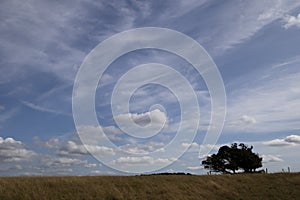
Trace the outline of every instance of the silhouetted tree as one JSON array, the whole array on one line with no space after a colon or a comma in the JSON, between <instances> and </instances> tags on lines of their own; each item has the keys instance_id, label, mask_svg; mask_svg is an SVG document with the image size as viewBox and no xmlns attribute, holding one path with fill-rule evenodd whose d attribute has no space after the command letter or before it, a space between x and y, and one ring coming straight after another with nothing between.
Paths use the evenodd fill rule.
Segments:
<instances>
[{"instance_id":1,"label":"silhouetted tree","mask_svg":"<svg viewBox=\"0 0 300 200\"><path fill-rule=\"evenodd\" d=\"M236 173L236 171L241 170L242 170L246 173L250 173L255 172L256 169L262 167L262 158L257 154L252 152L253 146L249 147L246 145L242 143L238 145L239 144L235 143L230 146L232 147L224 146L220 147L217 154L212 154L214 155L209 156L204 160L202 161L202 165L203 165L205 169L207 169L211 171L225 173Z\"/></svg>"}]
</instances>

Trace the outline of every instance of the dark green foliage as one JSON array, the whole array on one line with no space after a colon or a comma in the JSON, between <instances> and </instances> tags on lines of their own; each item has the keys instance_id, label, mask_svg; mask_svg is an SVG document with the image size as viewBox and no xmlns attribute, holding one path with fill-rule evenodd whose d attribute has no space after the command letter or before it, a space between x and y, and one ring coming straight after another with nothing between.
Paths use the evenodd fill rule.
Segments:
<instances>
[{"instance_id":1,"label":"dark green foliage","mask_svg":"<svg viewBox=\"0 0 300 200\"><path fill-rule=\"evenodd\" d=\"M209 170L212 171L224 173L235 173L239 170L243 170L244 172L249 173L255 172L256 169L262 167L262 158L257 154L252 152L253 146L249 147L246 145L242 143L238 145L239 144L235 143L230 146L232 147L224 146L220 147L217 154L213 154L213 155L207 157L206 160L202 161L202 165L204 165L204 168Z\"/></svg>"}]
</instances>

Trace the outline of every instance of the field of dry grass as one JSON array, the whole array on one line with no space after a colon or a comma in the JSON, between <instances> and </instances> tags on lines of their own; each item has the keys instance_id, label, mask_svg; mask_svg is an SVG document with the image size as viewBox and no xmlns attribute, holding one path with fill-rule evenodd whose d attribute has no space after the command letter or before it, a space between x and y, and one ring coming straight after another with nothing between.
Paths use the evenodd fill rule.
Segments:
<instances>
[{"instance_id":1,"label":"field of dry grass","mask_svg":"<svg viewBox=\"0 0 300 200\"><path fill-rule=\"evenodd\" d=\"M108 176L74 177L4 177L0 178L0 199L83 199L157 199L161 200L166 199L300 199L300 173L280 173L278 174L248 174L226 175L195 176L183 175L162 175L140 176Z\"/></svg>"}]
</instances>

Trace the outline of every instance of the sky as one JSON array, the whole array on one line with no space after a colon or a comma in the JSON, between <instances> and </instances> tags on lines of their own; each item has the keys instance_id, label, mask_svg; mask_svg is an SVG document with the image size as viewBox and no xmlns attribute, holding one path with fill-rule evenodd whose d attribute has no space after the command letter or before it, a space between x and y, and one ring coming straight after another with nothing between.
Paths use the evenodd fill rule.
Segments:
<instances>
[{"instance_id":1,"label":"sky","mask_svg":"<svg viewBox=\"0 0 300 200\"><path fill-rule=\"evenodd\" d=\"M207 174L201 163L205 156L216 152L220 146L237 142L241 142L254 147L253 151L263 157L263 168L268 168L268 172L280 172L290 167L291 171L300 171L300 89L300 2L279 0L270 1L214 0L119 1L73 0L52 1L40 0L2 0L0 6L0 176L37 175L123 175L152 172L186 172L196 174ZM174 53L161 49L145 48L121 54L107 66L100 77L93 71L89 73L99 79L93 88L82 89L78 94L75 88L89 86L89 75L81 84L78 80L85 65L100 66L108 54L128 47L126 43L158 37L169 40L176 51L193 52L195 50L174 39L161 37L160 33L155 32L145 36L124 38L103 49L101 54L96 49L115 35L132 29L146 27L155 27L176 31L199 43L213 63L222 83L226 97L226 109L216 112L212 108L223 100L215 98L210 84L218 85L217 77L206 79L190 62ZM212 116L218 116L224 112L225 120L216 121L222 128L214 140L205 140L216 125L211 123ZM79 109L82 113L91 108L98 124L77 124L76 119L87 121L91 118L85 114L74 116L75 111ZM94 105L87 102L88 91L94 91ZM76 98L81 99L80 104L74 105ZM208 154L199 154L200 148ZM163 39L161 45L168 44ZM195 59L205 59L196 55Z\"/></svg>"}]
</instances>

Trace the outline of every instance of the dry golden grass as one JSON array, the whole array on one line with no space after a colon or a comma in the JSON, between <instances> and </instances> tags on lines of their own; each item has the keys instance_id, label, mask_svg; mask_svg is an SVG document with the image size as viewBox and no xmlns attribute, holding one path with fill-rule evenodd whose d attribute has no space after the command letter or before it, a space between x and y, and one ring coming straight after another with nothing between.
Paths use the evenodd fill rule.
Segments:
<instances>
[{"instance_id":1,"label":"dry golden grass","mask_svg":"<svg viewBox=\"0 0 300 200\"><path fill-rule=\"evenodd\" d=\"M0 199L59 199L153 199L157 199L161 200L166 199L300 199L300 173L287 173L283 174L248 174L226 175L194 176L182 175L162 175L140 176L105 176L83 177L6 177L0 178Z\"/></svg>"}]
</instances>

